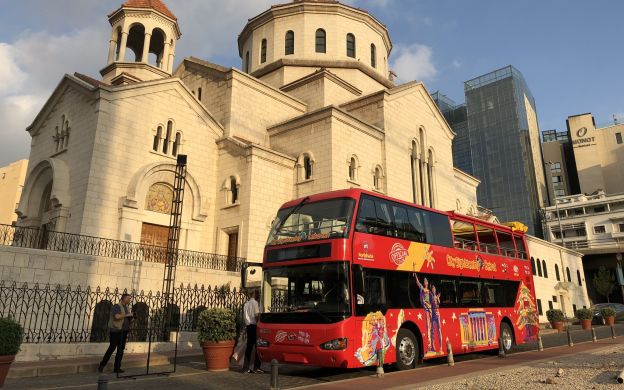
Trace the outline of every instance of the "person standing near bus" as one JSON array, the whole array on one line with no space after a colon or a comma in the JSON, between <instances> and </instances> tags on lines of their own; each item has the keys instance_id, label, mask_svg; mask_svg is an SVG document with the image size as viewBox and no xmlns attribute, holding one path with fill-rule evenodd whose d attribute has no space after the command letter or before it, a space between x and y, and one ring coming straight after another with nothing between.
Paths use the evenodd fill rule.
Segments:
<instances>
[{"instance_id":1,"label":"person standing near bus","mask_svg":"<svg viewBox=\"0 0 624 390\"><path fill-rule=\"evenodd\" d=\"M251 356L255 346L257 338L257 322L260 311L258 302L259 296L259 290L253 290L249 295L249 299L244 305L243 314L246 327L247 343L245 353L245 363L248 368L248 373L264 373L260 368L261 362L256 350L254 361L254 366L252 369L251 360Z\"/></svg>"},{"instance_id":2,"label":"person standing near bus","mask_svg":"<svg viewBox=\"0 0 624 390\"><path fill-rule=\"evenodd\" d=\"M435 350L433 345L432 330L432 323L431 325L432 317L432 299L427 278L423 278L423 284L421 284L416 273L414 273L416 283L419 288L420 292L420 300L421 304L424 309L425 313L426 326L427 330L426 333L428 337L428 343L427 352L434 352Z\"/></svg>"},{"instance_id":3,"label":"person standing near bus","mask_svg":"<svg viewBox=\"0 0 624 390\"><path fill-rule=\"evenodd\" d=\"M120 302L112 307L108 325L110 333L109 342L109 346L97 370L102 373L113 352L116 350L113 373L121 373L125 372L121 368L121 364L124 352L127 337L130 327L130 322L134 316L129 307L131 300L131 296L125 292L121 297Z\"/></svg>"}]
</instances>

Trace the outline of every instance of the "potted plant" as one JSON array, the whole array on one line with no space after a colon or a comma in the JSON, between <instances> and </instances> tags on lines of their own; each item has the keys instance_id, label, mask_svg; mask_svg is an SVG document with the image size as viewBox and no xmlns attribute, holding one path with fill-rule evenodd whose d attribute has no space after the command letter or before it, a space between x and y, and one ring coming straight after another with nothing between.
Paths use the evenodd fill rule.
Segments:
<instances>
[{"instance_id":1,"label":"potted plant","mask_svg":"<svg viewBox=\"0 0 624 390\"><path fill-rule=\"evenodd\" d=\"M198 339L202 347L207 369L209 371L220 371L229 369L229 360L233 349L236 336L236 320L235 315L231 310L218 308L215 308L202 311L199 315L197 327Z\"/></svg>"},{"instance_id":2,"label":"potted plant","mask_svg":"<svg viewBox=\"0 0 624 390\"><path fill-rule=\"evenodd\" d=\"M15 359L15 355L19 352L23 337L23 331L21 325L11 318L0 318L0 388L2 388L6 377L8 373L10 366Z\"/></svg>"},{"instance_id":3,"label":"potted plant","mask_svg":"<svg viewBox=\"0 0 624 390\"><path fill-rule=\"evenodd\" d=\"M604 320L604 323L609 326L614 324L615 320L615 315L616 313L614 308L608 307L606 307L601 310L601 314Z\"/></svg>"},{"instance_id":4,"label":"potted plant","mask_svg":"<svg viewBox=\"0 0 624 390\"><path fill-rule=\"evenodd\" d=\"M589 330L591 329L591 325L593 314L591 310L586 308L582 308L577 310L575 315L580 321L583 330Z\"/></svg>"},{"instance_id":5,"label":"potted plant","mask_svg":"<svg viewBox=\"0 0 624 390\"><path fill-rule=\"evenodd\" d=\"M564 324L564 320L565 318L562 311L558 309L551 309L546 312L546 314L547 318L550 323L552 328L558 330L558 332L562 332L563 330Z\"/></svg>"}]
</instances>

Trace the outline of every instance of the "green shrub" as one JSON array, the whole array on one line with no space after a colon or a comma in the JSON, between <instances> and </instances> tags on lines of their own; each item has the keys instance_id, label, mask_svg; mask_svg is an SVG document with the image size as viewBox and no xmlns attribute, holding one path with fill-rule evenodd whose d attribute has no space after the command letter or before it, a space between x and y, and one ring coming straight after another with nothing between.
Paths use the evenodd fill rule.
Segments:
<instances>
[{"instance_id":1,"label":"green shrub","mask_svg":"<svg viewBox=\"0 0 624 390\"><path fill-rule=\"evenodd\" d=\"M200 313L197 326L198 338L199 342L214 342L235 340L236 336L236 320L234 312L228 309L212 308L204 311Z\"/></svg>"},{"instance_id":2,"label":"green shrub","mask_svg":"<svg viewBox=\"0 0 624 390\"><path fill-rule=\"evenodd\" d=\"M586 308L580 308L582 309L577 309L575 316L580 320L591 320L593 316L593 314L591 310Z\"/></svg>"},{"instance_id":3,"label":"green shrub","mask_svg":"<svg viewBox=\"0 0 624 390\"><path fill-rule=\"evenodd\" d=\"M616 313L615 309L611 307L606 307L601 310L601 314L603 318L610 317L614 317Z\"/></svg>"},{"instance_id":4,"label":"green shrub","mask_svg":"<svg viewBox=\"0 0 624 390\"><path fill-rule=\"evenodd\" d=\"M560 322L564 321L565 318L562 311L558 309L549 309L551 310L547 310L546 314L548 321L552 323L556 322Z\"/></svg>"},{"instance_id":5,"label":"green shrub","mask_svg":"<svg viewBox=\"0 0 624 390\"><path fill-rule=\"evenodd\" d=\"M9 355L15 355L19 352L23 337L23 331L21 325L11 318L0 318L0 355L4 356Z\"/></svg>"}]
</instances>

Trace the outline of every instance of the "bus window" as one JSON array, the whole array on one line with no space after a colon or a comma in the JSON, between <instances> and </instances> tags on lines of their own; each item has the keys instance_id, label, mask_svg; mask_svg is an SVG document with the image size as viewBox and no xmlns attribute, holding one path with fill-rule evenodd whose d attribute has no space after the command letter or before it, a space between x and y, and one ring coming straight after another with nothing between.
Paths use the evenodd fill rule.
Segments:
<instances>
[{"instance_id":1,"label":"bus window","mask_svg":"<svg viewBox=\"0 0 624 390\"><path fill-rule=\"evenodd\" d=\"M365 197L362 197L360 204L356 226L356 231L379 235L394 236L394 227L393 225L389 202L379 199L373 199Z\"/></svg>"},{"instance_id":2,"label":"bus window","mask_svg":"<svg viewBox=\"0 0 624 390\"><path fill-rule=\"evenodd\" d=\"M365 315L371 312L381 310L385 312L387 307L386 294L386 271L380 271L369 269L365 269L365 283L364 290L357 298L356 303L356 315Z\"/></svg>"},{"instance_id":3,"label":"bus window","mask_svg":"<svg viewBox=\"0 0 624 390\"><path fill-rule=\"evenodd\" d=\"M527 260L527 252L525 247L524 242L521 237L514 235L514 239L516 244L517 253L517 257L523 259Z\"/></svg>"},{"instance_id":4,"label":"bus window","mask_svg":"<svg viewBox=\"0 0 624 390\"><path fill-rule=\"evenodd\" d=\"M514 242L512 237L509 233L497 231L498 243L499 241L500 255L508 257L516 257Z\"/></svg>"},{"instance_id":5,"label":"bus window","mask_svg":"<svg viewBox=\"0 0 624 390\"><path fill-rule=\"evenodd\" d=\"M459 280L460 304L463 306L470 306L477 307L481 305L480 282L476 281L463 281Z\"/></svg>"},{"instance_id":6,"label":"bus window","mask_svg":"<svg viewBox=\"0 0 624 390\"><path fill-rule=\"evenodd\" d=\"M377 219L378 226L381 230L380 234L388 236L394 236L394 229L393 222L390 209L390 203L384 200L380 199L375 199L375 208Z\"/></svg>"},{"instance_id":7,"label":"bus window","mask_svg":"<svg viewBox=\"0 0 624 390\"><path fill-rule=\"evenodd\" d=\"M389 271L386 275L388 295L388 308L414 308L419 307L420 303L419 302L418 288L413 277L411 272L399 272Z\"/></svg>"},{"instance_id":8,"label":"bus window","mask_svg":"<svg viewBox=\"0 0 624 390\"><path fill-rule=\"evenodd\" d=\"M406 239L410 240L412 235L410 232L411 228L408 219L407 210L403 207L393 203L392 207L394 219L395 229L395 236L399 238Z\"/></svg>"},{"instance_id":9,"label":"bus window","mask_svg":"<svg viewBox=\"0 0 624 390\"><path fill-rule=\"evenodd\" d=\"M478 247L477 246L477 238L475 234L474 227L473 223L468 223L461 221L452 221L453 223L454 247L456 248L469 250L476 251Z\"/></svg>"},{"instance_id":10,"label":"bus window","mask_svg":"<svg viewBox=\"0 0 624 390\"><path fill-rule=\"evenodd\" d=\"M455 282L453 279L442 278L439 283L440 289L440 301L441 307L453 307L457 306L457 296Z\"/></svg>"},{"instance_id":11,"label":"bus window","mask_svg":"<svg viewBox=\"0 0 624 390\"><path fill-rule=\"evenodd\" d=\"M476 225L476 228L479 241L479 247L481 252L494 254L498 254L497 242L494 230L488 227L480 225Z\"/></svg>"},{"instance_id":12,"label":"bus window","mask_svg":"<svg viewBox=\"0 0 624 390\"><path fill-rule=\"evenodd\" d=\"M420 242L426 242L425 231L424 224L423 215L419 209L413 208L408 211L408 216L410 228L410 240Z\"/></svg>"}]
</instances>

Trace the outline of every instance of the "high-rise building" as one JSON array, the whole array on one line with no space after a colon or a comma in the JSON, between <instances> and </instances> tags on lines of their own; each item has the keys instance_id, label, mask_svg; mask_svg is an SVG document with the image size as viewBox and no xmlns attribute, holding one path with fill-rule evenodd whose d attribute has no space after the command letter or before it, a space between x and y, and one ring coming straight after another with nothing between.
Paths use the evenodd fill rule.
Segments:
<instances>
[{"instance_id":1,"label":"high-rise building","mask_svg":"<svg viewBox=\"0 0 624 390\"><path fill-rule=\"evenodd\" d=\"M456 134L452 144L453 162L455 167L473 176L472 152L470 130L468 126L466 104L457 104L451 99L437 91L431 95L443 114L448 123Z\"/></svg>"},{"instance_id":2,"label":"high-rise building","mask_svg":"<svg viewBox=\"0 0 624 390\"><path fill-rule=\"evenodd\" d=\"M0 168L0 200L0 224L13 224L17 219L15 212L19 202L26 174L28 164L28 160L23 159L12 163L6 166Z\"/></svg>"},{"instance_id":3,"label":"high-rise building","mask_svg":"<svg viewBox=\"0 0 624 390\"><path fill-rule=\"evenodd\" d=\"M492 210L503 221L521 221L529 227L529 234L542 236L539 212L546 196L546 190L535 101L521 73L512 66L507 66L465 82L465 92L472 165L473 169L471 174L481 180L477 194L479 204Z\"/></svg>"}]
</instances>

